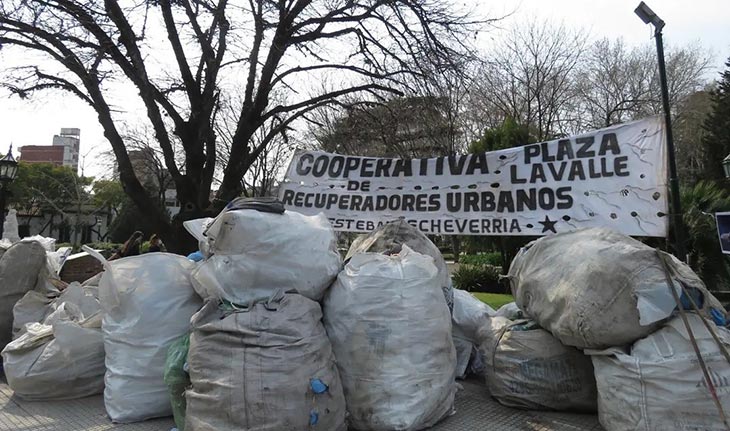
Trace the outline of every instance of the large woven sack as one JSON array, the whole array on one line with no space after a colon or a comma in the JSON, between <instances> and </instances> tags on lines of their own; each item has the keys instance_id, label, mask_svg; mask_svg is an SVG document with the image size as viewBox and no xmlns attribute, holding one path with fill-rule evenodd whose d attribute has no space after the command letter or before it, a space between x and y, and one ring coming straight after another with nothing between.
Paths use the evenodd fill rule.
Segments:
<instances>
[{"instance_id":1,"label":"large woven sack","mask_svg":"<svg viewBox=\"0 0 730 431\"><path fill-rule=\"evenodd\" d=\"M197 267L193 274L196 291L204 298L222 299L241 304L268 298L281 287L292 289L313 300L319 301L341 268L341 257L337 251L335 234L325 215L309 216L289 211L282 214L270 213L248 209L224 211L211 223L206 232L210 256Z\"/></svg>"},{"instance_id":2,"label":"large woven sack","mask_svg":"<svg viewBox=\"0 0 730 431\"><path fill-rule=\"evenodd\" d=\"M431 257L417 253L404 244L399 254L390 256L373 253L364 253L353 255L326 296L324 304L325 325L334 349L343 383L351 428L357 430L417 430L430 427L452 412L455 392L456 356L451 331L451 316L443 298L438 271Z\"/></svg>"},{"instance_id":3,"label":"large woven sack","mask_svg":"<svg viewBox=\"0 0 730 431\"><path fill-rule=\"evenodd\" d=\"M449 271L446 263L438 247L422 232L402 219L400 219L380 226L369 234L358 236L350 246L345 259L346 260L359 253L371 253L394 254L398 253L403 245L407 245L410 249L422 254L432 257L437 268L439 281L449 308L453 308L454 295Z\"/></svg>"},{"instance_id":4,"label":"large woven sack","mask_svg":"<svg viewBox=\"0 0 730 431\"><path fill-rule=\"evenodd\" d=\"M46 265L46 250L39 242L30 241L14 243L0 258L0 351L12 340L13 322L13 308L16 302L22 298L26 293L34 288L40 273Z\"/></svg>"},{"instance_id":5,"label":"large woven sack","mask_svg":"<svg viewBox=\"0 0 730 431\"><path fill-rule=\"evenodd\" d=\"M114 422L133 422L172 414L169 392L163 378L167 351L172 342L189 331L191 316L201 307L201 301L194 291L190 281L190 272L194 263L181 256L167 253L154 253L124 258L107 262L92 250L84 249L104 262L105 270L99 285L99 296L103 312L103 331L107 371L105 375L104 401L107 412Z\"/></svg>"},{"instance_id":6,"label":"large woven sack","mask_svg":"<svg viewBox=\"0 0 730 431\"><path fill-rule=\"evenodd\" d=\"M676 307L657 251L636 240L605 228L592 228L543 237L524 248L513 261L508 274L515 300L520 309L559 339L564 344L582 348L603 348L628 344L655 331ZM703 299L700 305L708 316L713 308L715 313L727 317L719 301L709 293L700 279L689 267L670 255L663 253L672 272L676 287L682 284Z\"/></svg>"},{"instance_id":7,"label":"large woven sack","mask_svg":"<svg viewBox=\"0 0 730 431\"><path fill-rule=\"evenodd\" d=\"M675 317L654 333L638 341L628 350L613 348L602 351L591 351L598 388L598 408L600 424L608 431L723 430L727 429L721 420L692 345L686 328L680 317ZM730 414L730 366L698 315L688 313L689 323L726 415ZM715 327L724 349L730 349L730 331L721 327Z\"/></svg>"},{"instance_id":8,"label":"large woven sack","mask_svg":"<svg viewBox=\"0 0 730 431\"><path fill-rule=\"evenodd\" d=\"M193 317L188 360L192 388L186 392L187 402L185 424L185 431L208 431L231 430L264 431L282 430L293 431L345 431L345 403L332 349L321 321L322 316L319 304L298 294L280 294L265 302L243 307L211 300Z\"/></svg>"},{"instance_id":9,"label":"large woven sack","mask_svg":"<svg viewBox=\"0 0 730 431\"><path fill-rule=\"evenodd\" d=\"M495 311L488 305L478 299L468 292L458 289L454 289L454 301L452 317L452 334L457 356L457 377L462 378L466 376L469 366L470 361L477 353L475 347L478 343L477 338L477 333L479 329Z\"/></svg>"},{"instance_id":10,"label":"large woven sack","mask_svg":"<svg viewBox=\"0 0 730 431\"><path fill-rule=\"evenodd\" d=\"M42 323L28 323L19 337L5 347L2 352L4 369L7 380L15 395L25 399L36 400L52 400L78 398L102 393L104 386L105 358L98 301L95 312L85 315L75 303L67 301L55 304L54 311L46 317Z\"/></svg>"},{"instance_id":11,"label":"large woven sack","mask_svg":"<svg viewBox=\"0 0 730 431\"><path fill-rule=\"evenodd\" d=\"M563 345L548 332L538 327L535 323L528 320L511 321L503 317L492 317L480 330L479 337L482 341L480 347L484 354L486 383L491 395L502 404L511 407L538 410L559 410L596 411L596 385L590 358L575 348Z\"/></svg>"}]
</instances>

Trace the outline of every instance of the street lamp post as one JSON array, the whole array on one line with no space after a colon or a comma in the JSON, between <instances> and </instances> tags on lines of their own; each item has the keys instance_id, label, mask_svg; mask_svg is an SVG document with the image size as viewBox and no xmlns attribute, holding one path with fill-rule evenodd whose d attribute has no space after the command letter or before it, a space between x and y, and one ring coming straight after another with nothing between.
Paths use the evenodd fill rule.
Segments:
<instances>
[{"instance_id":1,"label":"street lamp post","mask_svg":"<svg viewBox=\"0 0 730 431\"><path fill-rule=\"evenodd\" d=\"M662 101L665 120L668 157L669 157L669 169L672 210L671 210L674 228L675 238L675 249L678 257L686 261L687 257L684 241L685 236L681 205L673 139L667 80L663 47L663 39L662 30L666 23L660 18L642 1L634 11L642 20L646 24L652 24L655 30L654 34L657 48L659 73L662 96Z\"/></svg>"},{"instance_id":2,"label":"street lamp post","mask_svg":"<svg viewBox=\"0 0 730 431\"><path fill-rule=\"evenodd\" d=\"M0 238L3 238L4 229L5 215L6 197L8 192L8 188L16 177L18 168L18 163L12 155L12 145L11 145L8 152L0 161Z\"/></svg>"}]
</instances>

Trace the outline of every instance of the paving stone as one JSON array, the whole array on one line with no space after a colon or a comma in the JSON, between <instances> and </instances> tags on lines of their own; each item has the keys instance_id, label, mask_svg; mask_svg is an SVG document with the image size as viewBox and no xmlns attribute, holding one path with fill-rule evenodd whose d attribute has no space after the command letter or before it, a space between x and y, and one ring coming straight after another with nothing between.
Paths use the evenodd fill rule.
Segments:
<instances>
[{"instance_id":1,"label":"paving stone","mask_svg":"<svg viewBox=\"0 0 730 431\"><path fill-rule=\"evenodd\" d=\"M168 431L175 425L171 418L156 419L133 424L112 424L105 412L102 395L73 400L35 402L25 401L15 397L3 378L0 378L0 431L105 431L109 430L132 431ZM431 429L434 431L554 431L563 430L568 431L589 430L602 431L595 415L589 415L527 411L508 408L501 405L490 398L483 384L478 379L459 382L463 389L457 393L456 413Z\"/></svg>"}]
</instances>

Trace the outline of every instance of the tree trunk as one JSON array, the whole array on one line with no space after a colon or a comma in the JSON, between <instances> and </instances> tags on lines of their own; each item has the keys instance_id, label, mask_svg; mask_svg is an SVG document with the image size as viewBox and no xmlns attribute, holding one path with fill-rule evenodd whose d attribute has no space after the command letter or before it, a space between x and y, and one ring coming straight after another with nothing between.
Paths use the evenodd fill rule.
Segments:
<instances>
[{"instance_id":1,"label":"tree trunk","mask_svg":"<svg viewBox=\"0 0 730 431\"><path fill-rule=\"evenodd\" d=\"M453 234L450 238L451 242L452 250L454 257L454 261L455 263L459 263L459 258L461 250L461 238Z\"/></svg>"}]
</instances>

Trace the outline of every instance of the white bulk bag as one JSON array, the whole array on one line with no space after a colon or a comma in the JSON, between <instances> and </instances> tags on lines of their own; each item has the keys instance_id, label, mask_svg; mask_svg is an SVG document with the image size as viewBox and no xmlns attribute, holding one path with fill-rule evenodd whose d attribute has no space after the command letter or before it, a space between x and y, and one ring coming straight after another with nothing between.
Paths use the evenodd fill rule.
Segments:
<instances>
[{"instance_id":1,"label":"white bulk bag","mask_svg":"<svg viewBox=\"0 0 730 431\"><path fill-rule=\"evenodd\" d=\"M440 285L449 308L453 307L454 296L450 274L446 262L437 246L420 230L403 219L399 219L385 224L367 234L359 236L352 243L347 253L345 261L356 254L368 252L372 253L393 254L398 253L403 245L407 245L413 251L432 257L438 270Z\"/></svg>"},{"instance_id":2,"label":"white bulk bag","mask_svg":"<svg viewBox=\"0 0 730 431\"><path fill-rule=\"evenodd\" d=\"M592 228L546 236L527 245L512 262L508 275L517 306L565 344L581 348L603 348L628 344L653 332L670 316L676 305L666 279L665 272L656 250L627 236L605 228ZM712 307L716 313L727 316L721 304L707 291L702 281L689 267L672 256L664 253L677 287L681 284L704 296L703 312L709 313Z\"/></svg>"},{"instance_id":3,"label":"white bulk bag","mask_svg":"<svg viewBox=\"0 0 730 431\"><path fill-rule=\"evenodd\" d=\"M680 317L674 317L659 330L645 338L634 343L629 352L616 348L600 351L586 351L592 355L598 389L598 408L600 424L608 431L721 430L725 429L711 395L684 324ZM730 366L699 316L688 312L689 323L726 415L730 413ZM714 327L725 349L730 349L730 331L720 327Z\"/></svg>"},{"instance_id":4,"label":"white bulk bag","mask_svg":"<svg viewBox=\"0 0 730 431\"><path fill-rule=\"evenodd\" d=\"M481 348L484 354L486 383L491 395L502 404L511 407L540 410L563 410L596 411L596 385L590 358L575 348L563 345L548 332L536 326L534 322L527 320L512 321L503 317L491 317L480 330Z\"/></svg>"},{"instance_id":5,"label":"white bulk bag","mask_svg":"<svg viewBox=\"0 0 730 431\"><path fill-rule=\"evenodd\" d=\"M41 243L34 241L22 241L12 245L0 258L0 350L11 341L13 329L13 308L16 302L36 286L39 276L46 263L46 251Z\"/></svg>"},{"instance_id":6,"label":"white bulk bag","mask_svg":"<svg viewBox=\"0 0 730 431\"><path fill-rule=\"evenodd\" d=\"M454 300L452 318L452 333L457 355L457 377L465 377L470 360L473 355L474 345L477 344L477 333L479 329L489 317L495 313L491 307L478 299L468 292L458 289L453 289L454 295Z\"/></svg>"},{"instance_id":7,"label":"white bulk bag","mask_svg":"<svg viewBox=\"0 0 730 431\"><path fill-rule=\"evenodd\" d=\"M192 387L186 393L185 430L190 431L235 430L260 431L271 430L304 431L345 431L345 401L330 342L321 322L322 314L319 304L298 294L280 294L263 303L258 303L248 307L241 307L209 301L203 309L193 317L189 351L187 359Z\"/></svg>"},{"instance_id":8,"label":"white bulk bag","mask_svg":"<svg viewBox=\"0 0 730 431\"><path fill-rule=\"evenodd\" d=\"M101 393L104 388L104 378L105 368L103 339L101 331L101 319L98 304L94 313L84 315L80 307L71 302L62 302L55 305L54 310L42 323L28 323L20 337L8 344L2 352L4 369L8 384L17 396L32 400L52 400L78 398Z\"/></svg>"},{"instance_id":9,"label":"white bulk bag","mask_svg":"<svg viewBox=\"0 0 730 431\"><path fill-rule=\"evenodd\" d=\"M291 211L279 214L246 209L224 211L211 223L206 232L209 251L212 255L200 264L193 272L193 280L197 292L204 298L224 299L239 304L266 299L280 288L294 289L299 293L318 302L341 268L341 258L336 249L336 236L325 215L307 216Z\"/></svg>"},{"instance_id":10,"label":"white bulk bag","mask_svg":"<svg viewBox=\"0 0 730 431\"><path fill-rule=\"evenodd\" d=\"M107 412L114 422L133 422L172 414L168 390L163 378L167 350L170 344L189 330L191 316L201 307L201 301L194 291L190 281L190 271L195 264L182 256L168 253L152 253L115 260L107 262L97 253L87 247L83 249L104 262L105 270L99 284L99 297L104 314L102 326L106 356L106 367L104 398Z\"/></svg>"},{"instance_id":11,"label":"white bulk bag","mask_svg":"<svg viewBox=\"0 0 730 431\"><path fill-rule=\"evenodd\" d=\"M390 256L372 253L354 254L326 295L324 303L325 325L332 344L345 391L350 427L357 430L418 430L432 426L452 411L455 389L456 356L451 331L451 315L444 299L438 272L432 258L415 252L404 245L400 253Z\"/></svg>"}]
</instances>

